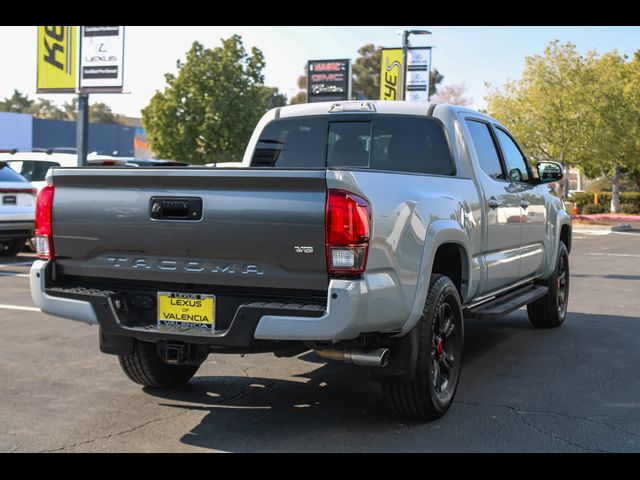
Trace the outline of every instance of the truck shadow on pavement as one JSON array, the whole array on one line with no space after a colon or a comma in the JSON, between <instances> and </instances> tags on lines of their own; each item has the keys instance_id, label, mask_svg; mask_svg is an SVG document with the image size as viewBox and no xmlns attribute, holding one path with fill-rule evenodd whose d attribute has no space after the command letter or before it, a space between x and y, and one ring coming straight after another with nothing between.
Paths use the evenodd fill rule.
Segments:
<instances>
[{"instance_id":1,"label":"truck shadow on pavement","mask_svg":"<svg viewBox=\"0 0 640 480\"><path fill-rule=\"evenodd\" d=\"M196 376L185 390L177 391L145 389L146 393L171 402L159 405L191 411L208 412L199 424L180 439L186 444L203 448L234 452L257 451L346 451L376 450L375 440L369 441L366 446L361 443L363 438L378 436L384 431L389 442L388 435L400 434L413 427L438 429L438 422L428 424L393 417L385 408L380 385L368 379L366 368L335 362L327 362L310 351L290 361L307 361L314 369L285 379L264 378L247 376ZM531 328L525 318L513 318L495 322L467 320L463 364L468 366L516 333Z\"/></svg>"}]
</instances>

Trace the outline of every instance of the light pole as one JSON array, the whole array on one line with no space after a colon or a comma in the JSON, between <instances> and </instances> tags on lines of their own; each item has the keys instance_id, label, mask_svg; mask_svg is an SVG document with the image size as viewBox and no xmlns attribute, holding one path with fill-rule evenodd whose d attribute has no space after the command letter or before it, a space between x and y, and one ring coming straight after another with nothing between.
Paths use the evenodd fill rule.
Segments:
<instances>
[{"instance_id":1,"label":"light pole","mask_svg":"<svg viewBox=\"0 0 640 480\"><path fill-rule=\"evenodd\" d=\"M406 100L406 85L407 87L406 77L408 72L407 59L407 54L409 46L409 36L413 34L414 35L430 35L432 32L425 30L404 30L402 33L403 64L403 76L402 80L403 90L402 100Z\"/></svg>"}]
</instances>

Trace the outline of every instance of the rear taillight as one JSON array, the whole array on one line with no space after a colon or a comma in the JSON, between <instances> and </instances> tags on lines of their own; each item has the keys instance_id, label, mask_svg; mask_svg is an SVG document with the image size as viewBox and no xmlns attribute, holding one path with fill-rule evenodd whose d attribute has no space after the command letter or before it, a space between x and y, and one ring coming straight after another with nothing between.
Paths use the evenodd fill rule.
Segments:
<instances>
[{"instance_id":1,"label":"rear taillight","mask_svg":"<svg viewBox=\"0 0 640 480\"><path fill-rule=\"evenodd\" d=\"M37 257L42 259L53 260L55 257L53 246L52 229L52 210L54 191L54 185L46 185L40 192L37 197L36 208L35 229L36 247Z\"/></svg>"},{"instance_id":2,"label":"rear taillight","mask_svg":"<svg viewBox=\"0 0 640 480\"><path fill-rule=\"evenodd\" d=\"M329 275L355 275L362 274L366 267L371 228L371 208L368 201L350 192L330 188L327 195L326 210L326 250Z\"/></svg>"}]
</instances>

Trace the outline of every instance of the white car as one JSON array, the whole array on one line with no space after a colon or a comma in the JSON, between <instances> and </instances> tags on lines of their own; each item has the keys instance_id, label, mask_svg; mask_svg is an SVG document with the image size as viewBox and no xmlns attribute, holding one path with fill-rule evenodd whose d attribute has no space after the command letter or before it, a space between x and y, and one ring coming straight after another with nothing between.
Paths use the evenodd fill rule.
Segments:
<instances>
[{"instance_id":1,"label":"white car","mask_svg":"<svg viewBox=\"0 0 640 480\"><path fill-rule=\"evenodd\" d=\"M16 172L4 162L0 161L0 256L15 256L24 246L26 241L33 236L35 219L36 188L22 176Z\"/></svg>"},{"instance_id":2,"label":"white car","mask_svg":"<svg viewBox=\"0 0 640 480\"><path fill-rule=\"evenodd\" d=\"M0 153L0 162L4 162L21 175L31 182L38 192L47 184L45 180L48 169L52 167L78 167L77 153L64 153L52 151L38 151L34 152L24 151L26 152L4 153ZM91 152L87 157L87 164L91 166L125 166L126 160L121 158L104 155L100 155L95 152Z\"/></svg>"},{"instance_id":3,"label":"white car","mask_svg":"<svg viewBox=\"0 0 640 480\"><path fill-rule=\"evenodd\" d=\"M45 179L47 171L52 167L73 167L77 166L77 154L61 153L31 152L17 152L15 153L4 153L0 154L0 162L4 162L30 182L31 182L38 192L46 185Z\"/></svg>"}]
</instances>

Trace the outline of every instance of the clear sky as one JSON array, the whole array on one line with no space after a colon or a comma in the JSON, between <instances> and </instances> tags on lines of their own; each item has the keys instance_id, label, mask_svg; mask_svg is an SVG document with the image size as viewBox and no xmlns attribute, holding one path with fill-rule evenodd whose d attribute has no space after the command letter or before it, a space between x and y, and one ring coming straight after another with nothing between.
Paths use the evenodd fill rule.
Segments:
<instances>
[{"instance_id":1,"label":"clear sky","mask_svg":"<svg viewBox=\"0 0 640 480\"><path fill-rule=\"evenodd\" d=\"M640 27L439 27L402 25L404 26L278 27L239 26L207 27L126 27L124 81L126 94L91 95L90 102L100 101L109 104L116 113L138 116L156 90L164 88L164 73L176 71L176 60L183 59L192 42L197 39L207 47L220 46L220 40L236 33L241 35L247 47L256 46L262 50L266 59L265 84L277 87L291 98L297 91L296 81L308 59L356 58L358 48L367 43L390 47L400 47L401 39L397 32L404 29L428 29L434 34L426 37L412 37L414 45L434 45L433 64L445 77L442 85L465 82L475 109L484 107L485 80L499 86L509 79L519 77L524 67L524 56L541 53L547 44L554 39L573 42L582 53L594 48L601 53L615 49L621 53L631 55L640 48ZM10 95L15 88L35 98L36 70L36 27L4 27L0 29L0 58L3 68L0 74L0 99ZM67 94L39 96L61 103L72 98Z\"/></svg>"}]
</instances>

